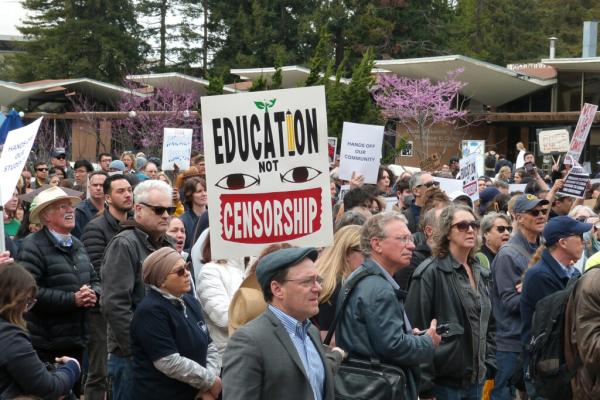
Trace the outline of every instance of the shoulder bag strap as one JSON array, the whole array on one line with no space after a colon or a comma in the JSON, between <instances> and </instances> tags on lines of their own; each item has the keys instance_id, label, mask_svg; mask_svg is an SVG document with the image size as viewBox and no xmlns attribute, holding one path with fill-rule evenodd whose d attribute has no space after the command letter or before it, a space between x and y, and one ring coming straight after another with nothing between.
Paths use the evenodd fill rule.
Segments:
<instances>
[{"instance_id":1,"label":"shoulder bag strap","mask_svg":"<svg viewBox=\"0 0 600 400\"><path fill-rule=\"evenodd\" d=\"M349 300L351 294L358 282L367 276L374 274L365 270L361 270L347 282L347 285L344 290L344 296L342 302L339 307L336 311L335 316L331 324L323 343L326 345L330 344L332 338L342 313L344 310Z\"/></svg>"}]
</instances>

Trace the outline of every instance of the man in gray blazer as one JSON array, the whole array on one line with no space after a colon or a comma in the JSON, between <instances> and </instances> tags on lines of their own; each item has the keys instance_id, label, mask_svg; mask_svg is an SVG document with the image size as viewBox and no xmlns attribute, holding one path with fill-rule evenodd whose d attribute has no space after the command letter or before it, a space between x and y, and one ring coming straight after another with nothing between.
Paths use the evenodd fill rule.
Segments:
<instances>
[{"instance_id":1,"label":"man in gray blazer","mask_svg":"<svg viewBox=\"0 0 600 400\"><path fill-rule=\"evenodd\" d=\"M321 343L319 332L307 319L318 313L318 299L322 281L314 264L318 252L313 248L287 248L268 254L259 261L256 271L256 275L269 307L261 316L242 327L230 338L223 359L223 400L271 400L275 399L298 400L334 400L334 385L333 376L345 353L339 348L329 349Z\"/></svg>"}]
</instances>

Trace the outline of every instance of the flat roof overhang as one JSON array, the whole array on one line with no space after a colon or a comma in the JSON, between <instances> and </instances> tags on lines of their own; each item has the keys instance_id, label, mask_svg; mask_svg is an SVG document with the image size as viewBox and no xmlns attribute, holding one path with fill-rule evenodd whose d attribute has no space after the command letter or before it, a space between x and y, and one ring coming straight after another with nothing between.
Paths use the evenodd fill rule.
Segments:
<instances>
[{"instance_id":1,"label":"flat roof overhang","mask_svg":"<svg viewBox=\"0 0 600 400\"><path fill-rule=\"evenodd\" d=\"M293 65L291 66L285 66L281 67L282 83L282 88L293 88L305 86L305 82L310 73L310 69L301 66ZM267 81L267 84L271 84L272 78L276 71L276 68L272 67L267 67L263 68L255 68L235 69L231 69L230 73L238 76L244 80L256 81L262 77ZM347 84L352 80L344 78L339 79L343 83ZM337 78L333 76L328 79L333 81Z\"/></svg>"},{"instance_id":2,"label":"flat roof overhang","mask_svg":"<svg viewBox=\"0 0 600 400\"><path fill-rule=\"evenodd\" d=\"M554 67L557 71L566 72L600 72L600 57L591 57L589 58L565 58L543 59L540 61L544 64Z\"/></svg>"},{"instance_id":3,"label":"flat roof overhang","mask_svg":"<svg viewBox=\"0 0 600 400\"><path fill-rule=\"evenodd\" d=\"M458 80L469 83L461 90L461 94L489 106L500 106L516 99L557 83L555 79L543 80L496 65L461 55L443 56L408 59L380 60L374 61L379 73L386 71L411 78L418 79L428 78L437 81L446 79L448 72L463 68L464 72L457 77Z\"/></svg>"},{"instance_id":4,"label":"flat roof overhang","mask_svg":"<svg viewBox=\"0 0 600 400\"><path fill-rule=\"evenodd\" d=\"M206 96L210 82L204 79L180 73L155 73L157 74L129 75L125 79L141 84L151 86L155 88L169 88L178 93L189 92L193 91L199 94L199 96ZM223 93L236 93L237 91L231 87L223 86Z\"/></svg>"}]
</instances>

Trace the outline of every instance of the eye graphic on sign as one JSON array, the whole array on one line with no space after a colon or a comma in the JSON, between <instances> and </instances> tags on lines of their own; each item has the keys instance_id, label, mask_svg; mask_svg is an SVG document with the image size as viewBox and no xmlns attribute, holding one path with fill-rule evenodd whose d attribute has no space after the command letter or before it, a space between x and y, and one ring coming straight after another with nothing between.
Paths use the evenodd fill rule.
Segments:
<instances>
[{"instance_id":1,"label":"eye graphic on sign","mask_svg":"<svg viewBox=\"0 0 600 400\"><path fill-rule=\"evenodd\" d=\"M218 181L215 185L220 188L230 190L238 190L246 188L252 186L256 184L260 184L260 179L247 174L238 173L234 173L225 176Z\"/></svg>"},{"instance_id":2,"label":"eye graphic on sign","mask_svg":"<svg viewBox=\"0 0 600 400\"><path fill-rule=\"evenodd\" d=\"M321 171L315 169L315 168L304 166L300 166L291 169L284 173L285 174L280 174L282 182L297 183L302 183L307 182L312 180L321 174Z\"/></svg>"}]
</instances>

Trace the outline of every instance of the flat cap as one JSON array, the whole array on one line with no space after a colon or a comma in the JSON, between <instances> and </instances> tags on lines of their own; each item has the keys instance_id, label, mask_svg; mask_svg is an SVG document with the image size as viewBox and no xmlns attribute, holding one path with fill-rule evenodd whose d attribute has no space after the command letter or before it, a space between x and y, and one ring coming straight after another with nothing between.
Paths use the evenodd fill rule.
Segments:
<instances>
[{"instance_id":1,"label":"flat cap","mask_svg":"<svg viewBox=\"0 0 600 400\"><path fill-rule=\"evenodd\" d=\"M264 291L266 287L269 287L272 279L278 271L295 265L299 263L307 257L313 261L317 259L318 255L318 251L312 247L305 248L297 247L282 249L269 254L260 259L258 262L256 270L256 277L261 287Z\"/></svg>"}]
</instances>

